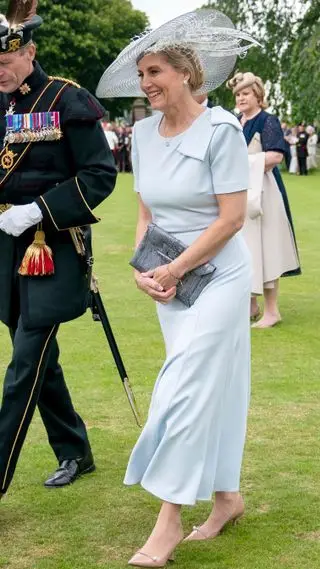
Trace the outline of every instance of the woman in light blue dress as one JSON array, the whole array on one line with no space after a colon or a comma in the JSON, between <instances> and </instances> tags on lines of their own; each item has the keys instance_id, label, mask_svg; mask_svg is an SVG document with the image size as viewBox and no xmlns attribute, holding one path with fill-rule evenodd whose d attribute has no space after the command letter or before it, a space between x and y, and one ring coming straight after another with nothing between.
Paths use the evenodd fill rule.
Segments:
<instances>
[{"instance_id":1,"label":"woman in light blue dress","mask_svg":"<svg viewBox=\"0 0 320 569\"><path fill-rule=\"evenodd\" d=\"M182 538L181 505L193 505L199 500L211 500L215 493L215 505L206 522L192 531L187 540L202 540L215 537L226 523L237 519L244 513L244 504L239 491L241 464L245 439L250 387L250 340L249 319L251 280L250 256L240 231L245 217L248 180L248 155L241 125L234 116L220 108L206 109L195 101L192 94L203 87L205 70L196 50L182 43L163 42L163 36L158 44L153 44L137 53L137 66L141 90L147 95L153 109L162 112L135 124L132 151L135 186L139 201L139 213L136 244L140 242L151 220L186 244L186 250L171 263L144 274L134 272L137 286L155 301L166 348L166 358L155 384L147 422L132 452L125 477L125 485L139 484L163 502L153 531L144 546L134 555L128 564L143 567L163 567ZM216 267L213 279L202 292L192 307L188 308L175 298L177 282L189 271L210 260ZM106 82L98 94L109 92ZM112 85L112 73L106 76Z\"/></svg>"}]
</instances>

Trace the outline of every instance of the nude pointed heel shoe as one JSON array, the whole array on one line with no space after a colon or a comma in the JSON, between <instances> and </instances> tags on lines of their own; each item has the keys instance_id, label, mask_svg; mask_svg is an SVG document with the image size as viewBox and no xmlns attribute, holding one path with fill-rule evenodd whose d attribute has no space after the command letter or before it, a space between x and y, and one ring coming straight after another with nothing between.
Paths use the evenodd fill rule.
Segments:
<instances>
[{"instance_id":1,"label":"nude pointed heel shoe","mask_svg":"<svg viewBox=\"0 0 320 569\"><path fill-rule=\"evenodd\" d=\"M128 565L136 567L156 568L160 568L165 567L168 562L173 562L175 558L174 552L170 553L169 557L165 557L161 558L156 556L152 556L145 553L139 551L132 557L128 563Z\"/></svg>"},{"instance_id":2,"label":"nude pointed heel shoe","mask_svg":"<svg viewBox=\"0 0 320 569\"><path fill-rule=\"evenodd\" d=\"M224 523L217 531L212 534L208 535L198 526L193 526L192 532L182 541L186 542L206 540L213 539L222 533L228 524L237 525L244 514L245 509L243 500L241 496L239 496L238 502L233 513Z\"/></svg>"}]
</instances>

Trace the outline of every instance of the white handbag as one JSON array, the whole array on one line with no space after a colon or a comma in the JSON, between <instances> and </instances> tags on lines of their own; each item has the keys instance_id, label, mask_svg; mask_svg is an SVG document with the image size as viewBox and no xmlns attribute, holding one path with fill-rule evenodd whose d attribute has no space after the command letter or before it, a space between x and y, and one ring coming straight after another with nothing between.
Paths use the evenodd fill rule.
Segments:
<instances>
[{"instance_id":1,"label":"white handbag","mask_svg":"<svg viewBox=\"0 0 320 569\"><path fill-rule=\"evenodd\" d=\"M263 183L265 172L265 152L260 152L255 154L249 154L249 186L247 194L247 214L252 219L263 215L262 202Z\"/></svg>"}]
</instances>

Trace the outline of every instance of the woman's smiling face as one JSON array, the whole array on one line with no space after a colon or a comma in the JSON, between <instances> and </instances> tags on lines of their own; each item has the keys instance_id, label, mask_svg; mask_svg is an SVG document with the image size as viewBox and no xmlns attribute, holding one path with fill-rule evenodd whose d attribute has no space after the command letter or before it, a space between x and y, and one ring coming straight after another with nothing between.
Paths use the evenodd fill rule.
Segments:
<instances>
[{"instance_id":1,"label":"woman's smiling face","mask_svg":"<svg viewBox=\"0 0 320 569\"><path fill-rule=\"evenodd\" d=\"M140 85L142 90L147 96L152 108L163 112L170 107L178 104L185 91L186 86L184 82L188 77L185 73L177 70L171 65L167 61L165 56L154 54L146 54L138 63L138 75L140 79Z\"/></svg>"}]
</instances>

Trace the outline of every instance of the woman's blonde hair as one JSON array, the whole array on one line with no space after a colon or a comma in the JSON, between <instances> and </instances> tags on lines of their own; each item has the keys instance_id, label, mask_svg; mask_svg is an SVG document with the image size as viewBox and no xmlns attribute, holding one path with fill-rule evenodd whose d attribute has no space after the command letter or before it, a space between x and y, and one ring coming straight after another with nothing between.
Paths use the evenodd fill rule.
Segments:
<instances>
[{"instance_id":1,"label":"woman's blonde hair","mask_svg":"<svg viewBox=\"0 0 320 569\"><path fill-rule=\"evenodd\" d=\"M266 109L269 105L266 99L265 94L265 88L262 79L250 72L236 72L233 78L227 82L227 87L232 90L233 94L235 95L242 90L248 87L252 88L253 91L257 99L259 105L262 109Z\"/></svg>"},{"instance_id":2,"label":"woman's blonde hair","mask_svg":"<svg viewBox=\"0 0 320 569\"><path fill-rule=\"evenodd\" d=\"M198 91L203 85L204 81L204 71L199 57L195 51L189 46L181 44L171 44L169 45L158 45L156 49L151 48L140 55L137 60L137 64L144 56L153 54L163 56L166 60L175 70L188 74L190 77L188 83L191 91L194 92Z\"/></svg>"}]
</instances>

